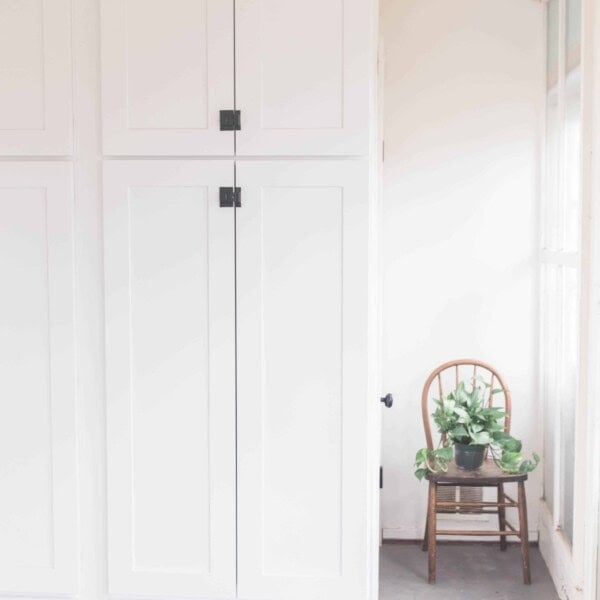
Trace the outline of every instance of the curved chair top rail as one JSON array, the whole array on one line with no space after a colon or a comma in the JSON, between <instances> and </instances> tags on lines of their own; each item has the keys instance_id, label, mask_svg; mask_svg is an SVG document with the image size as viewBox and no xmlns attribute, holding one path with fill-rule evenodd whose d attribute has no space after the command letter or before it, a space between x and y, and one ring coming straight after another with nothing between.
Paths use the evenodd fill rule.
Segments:
<instances>
[{"instance_id":1,"label":"curved chair top rail","mask_svg":"<svg viewBox=\"0 0 600 600\"><path fill-rule=\"evenodd\" d=\"M444 363L436 368L429 376L424 385L421 399L423 420L428 449L434 449L431 428L430 406L431 402L432 387L436 388L435 393L439 395L439 399L444 399L448 393L457 387L460 381L480 377L489 385L488 406L502 406L506 413L504 420L505 432L510 434L511 416L511 397L510 392L503 378L490 364L474 359L460 359ZM494 401L497 396L504 397L504 403ZM491 392L494 388L503 390L496 395Z\"/></svg>"}]
</instances>

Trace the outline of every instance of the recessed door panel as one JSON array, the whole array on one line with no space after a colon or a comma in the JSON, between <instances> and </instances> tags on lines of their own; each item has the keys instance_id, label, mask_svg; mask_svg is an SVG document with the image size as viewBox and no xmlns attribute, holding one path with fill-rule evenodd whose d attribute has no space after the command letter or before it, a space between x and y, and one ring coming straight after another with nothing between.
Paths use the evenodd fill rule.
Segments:
<instances>
[{"instance_id":1,"label":"recessed door panel","mask_svg":"<svg viewBox=\"0 0 600 600\"><path fill-rule=\"evenodd\" d=\"M243 155L367 155L369 142L368 132L371 107L372 83L368 77L374 63L373 40L374 13L370 3L351 0L237 0L236 8L236 107L241 110L242 129L237 134L237 153Z\"/></svg>"},{"instance_id":2,"label":"recessed door panel","mask_svg":"<svg viewBox=\"0 0 600 600\"><path fill-rule=\"evenodd\" d=\"M235 592L235 483L234 222L233 209L219 208L218 186L232 184L232 164L209 162L197 163L112 163L105 166L105 197L109 475L109 584L112 593L229 597Z\"/></svg>"},{"instance_id":3,"label":"recessed door panel","mask_svg":"<svg viewBox=\"0 0 600 600\"><path fill-rule=\"evenodd\" d=\"M0 420L0 561L0 590L17 593L63 593L75 591L77 579L76 524L75 401L75 376L73 326L73 207L70 166L56 163L4 163L0 168L0 268L3 283L0 298Z\"/></svg>"},{"instance_id":4,"label":"recessed door panel","mask_svg":"<svg viewBox=\"0 0 600 600\"><path fill-rule=\"evenodd\" d=\"M0 5L0 155L66 155L72 152L71 129L72 114L71 109L70 6L69 0L1 0Z\"/></svg>"},{"instance_id":5,"label":"recessed door panel","mask_svg":"<svg viewBox=\"0 0 600 600\"><path fill-rule=\"evenodd\" d=\"M233 132L219 130L219 110L233 109L233 3L213 0L102 0L102 46L104 154L157 155L233 155Z\"/></svg>"},{"instance_id":6,"label":"recessed door panel","mask_svg":"<svg viewBox=\"0 0 600 600\"><path fill-rule=\"evenodd\" d=\"M237 165L237 183L242 189L242 207L237 209L238 396L239 590L241 597L280 600L364 598L366 593L367 539L366 421L367 417L367 285L368 215L367 168L364 162L243 162Z\"/></svg>"}]
</instances>

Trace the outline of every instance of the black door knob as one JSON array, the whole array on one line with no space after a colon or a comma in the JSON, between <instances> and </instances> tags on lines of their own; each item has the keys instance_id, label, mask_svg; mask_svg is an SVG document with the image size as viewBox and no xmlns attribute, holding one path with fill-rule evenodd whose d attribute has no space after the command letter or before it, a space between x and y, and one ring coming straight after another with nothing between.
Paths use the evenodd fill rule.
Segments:
<instances>
[{"instance_id":1,"label":"black door knob","mask_svg":"<svg viewBox=\"0 0 600 600\"><path fill-rule=\"evenodd\" d=\"M391 393L388 393L388 394L380 399L381 402L388 408L392 407L393 403L393 397Z\"/></svg>"}]
</instances>

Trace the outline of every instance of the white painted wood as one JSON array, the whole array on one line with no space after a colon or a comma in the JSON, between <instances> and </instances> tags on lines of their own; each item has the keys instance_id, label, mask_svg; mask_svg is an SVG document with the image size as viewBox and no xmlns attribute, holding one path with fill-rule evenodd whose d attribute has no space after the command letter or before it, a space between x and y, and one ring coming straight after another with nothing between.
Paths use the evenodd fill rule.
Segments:
<instances>
[{"instance_id":1,"label":"white painted wood","mask_svg":"<svg viewBox=\"0 0 600 600\"><path fill-rule=\"evenodd\" d=\"M235 476L234 209L219 208L218 186L232 185L233 169L230 161L174 162L138 161L106 163L104 181L107 342L109 589L112 593L172 596L232 597L235 593Z\"/></svg>"},{"instance_id":2,"label":"white painted wood","mask_svg":"<svg viewBox=\"0 0 600 600\"><path fill-rule=\"evenodd\" d=\"M242 207L237 210L238 398L238 587L240 598L280 600L356 600L367 598L368 530L368 435L367 428L369 376L368 351L368 308L369 226L368 161L241 161L237 166L237 183L242 189Z\"/></svg>"},{"instance_id":3,"label":"white painted wood","mask_svg":"<svg viewBox=\"0 0 600 600\"><path fill-rule=\"evenodd\" d=\"M77 571L77 529L75 438L75 379L73 313L73 201L70 165L63 163L11 163L0 164L0 272L3 276L0 300L0 486L0 590L11 593L67 593L76 591Z\"/></svg>"},{"instance_id":4,"label":"white painted wood","mask_svg":"<svg viewBox=\"0 0 600 600\"><path fill-rule=\"evenodd\" d=\"M66 155L72 152L71 68L70 45L70 0L0 0L0 155Z\"/></svg>"},{"instance_id":5,"label":"white painted wood","mask_svg":"<svg viewBox=\"0 0 600 600\"><path fill-rule=\"evenodd\" d=\"M78 0L72 4L73 56L74 157L73 162L75 203L75 249L77 278L75 287L77 366L77 452L79 468L78 479L79 565L78 597L84 600L98 600L106 596L108 571L107 565L106 462L106 408L104 360L104 307L101 180L100 64L99 15L97 0Z\"/></svg>"},{"instance_id":6,"label":"white painted wood","mask_svg":"<svg viewBox=\"0 0 600 600\"><path fill-rule=\"evenodd\" d=\"M578 573L578 565L575 563L571 545L561 529L555 526L554 517L546 502L542 499L539 504L539 547L561 600L585 600L594 598L589 594L584 596Z\"/></svg>"},{"instance_id":7,"label":"white painted wood","mask_svg":"<svg viewBox=\"0 0 600 600\"><path fill-rule=\"evenodd\" d=\"M233 154L233 132L219 131L219 110L233 108L233 3L220 0L102 0L102 99L103 103L104 153L110 155L208 155L217 156Z\"/></svg>"},{"instance_id":8,"label":"white painted wood","mask_svg":"<svg viewBox=\"0 0 600 600\"><path fill-rule=\"evenodd\" d=\"M582 399L577 426L577 442L581 448L577 464L575 484L576 495L575 512L575 527L573 561L581 573L582 586L586 600L600 600L600 555L598 551L600 536L600 408L597 400L600 394L600 296L600 111L597 100L600 89L600 8L595 1L583 0L582 91L582 185L583 207L582 231L583 235L582 268L583 273L582 290Z\"/></svg>"},{"instance_id":9,"label":"white painted wood","mask_svg":"<svg viewBox=\"0 0 600 600\"><path fill-rule=\"evenodd\" d=\"M262 0L236 0L236 107L241 110L242 129L236 133L237 154L246 156L261 155L295 156L304 155L367 155L369 151L369 128L374 108L372 102L372 90L376 51L373 3L362 0Z\"/></svg>"}]
</instances>

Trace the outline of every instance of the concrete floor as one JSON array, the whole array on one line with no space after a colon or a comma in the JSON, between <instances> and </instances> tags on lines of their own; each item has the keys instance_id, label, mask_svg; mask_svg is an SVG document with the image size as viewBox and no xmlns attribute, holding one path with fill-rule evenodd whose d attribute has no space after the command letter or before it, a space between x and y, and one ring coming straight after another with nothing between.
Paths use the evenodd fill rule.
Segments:
<instances>
[{"instance_id":1,"label":"concrete floor","mask_svg":"<svg viewBox=\"0 0 600 600\"><path fill-rule=\"evenodd\" d=\"M510 544L506 552L500 552L498 544L448 543L438 544L437 559L437 582L434 586L427 583L427 553L422 551L418 542L387 542L382 546L380 556L380 600L406 600L410 599L429 600L559 600L552 581L537 547L531 546L531 562L532 584L526 587L522 582L521 558L519 546Z\"/></svg>"}]
</instances>

